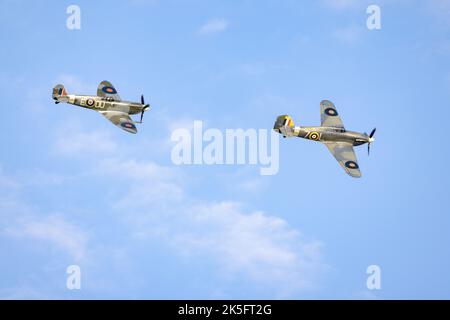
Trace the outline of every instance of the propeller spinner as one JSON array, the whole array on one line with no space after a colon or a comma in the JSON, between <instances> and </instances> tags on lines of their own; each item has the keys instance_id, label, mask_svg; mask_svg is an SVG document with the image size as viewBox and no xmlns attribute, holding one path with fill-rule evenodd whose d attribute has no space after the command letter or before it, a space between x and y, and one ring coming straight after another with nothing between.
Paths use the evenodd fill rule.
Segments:
<instances>
[{"instance_id":1,"label":"propeller spinner","mask_svg":"<svg viewBox=\"0 0 450 320\"><path fill-rule=\"evenodd\" d=\"M144 105L144 106L141 112L140 121L142 123L144 113L150 106L149 104L145 104L145 102L143 94L141 96L141 104Z\"/></svg>"},{"instance_id":2,"label":"propeller spinner","mask_svg":"<svg viewBox=\"0 0 450 320\"><path fill-rule=\"evenodd\" d=\"M370 155L370 147L371 143L375 141L375 139L373 137L376 131L376 128L374 128L371 132L369 136L368 147L368 155Z\"/></svg>"}]
</instances>

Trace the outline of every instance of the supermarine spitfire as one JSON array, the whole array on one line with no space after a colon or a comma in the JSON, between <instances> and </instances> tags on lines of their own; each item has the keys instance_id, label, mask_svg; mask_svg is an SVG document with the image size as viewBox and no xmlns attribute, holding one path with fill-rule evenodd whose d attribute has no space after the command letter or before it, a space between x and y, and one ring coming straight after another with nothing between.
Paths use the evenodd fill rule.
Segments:
<instances>
[{"instance_id":1,"label":"supermarine spitfire","mask_svg":"<svg viewBox=\"0 0 450 320\"><path fill-rule=\"evenodd\" d=\"M94 110L100 113L118 127L130 133L136 134L137 132L136 123L142 123L144 112L147 111L150 106L149 104L145 104L143 95L141 95L141 102L136 102L122 101L113 85L107 81L102 81L99 85L97 91L97 96L76 95L68 94L62 84L58 84L53 88L52 97L55 101L55 104L62 102L71 104L85 108ZM140 121L133 121L129 115L140 114Z\"/></svg>"},{"instance_id":2,"label":"supermarine spitfire","mask_svg":"<svg viewBox=\"0 0 450 320\"><path fill-rule=\"evenodd\" d=\"M286 115L282 115L277 118L273 129L286 137L299 137L315 141L319 141L325 144L325 145L343 168L350 176L357 178L362 177L353 147L368 143L368 153L370 153L370 144L375 140L373 137L377 128L374 128L370 134L354 132L346 130L333 103L327 100L323 100L320 104L321 114L321 126L315 127L307 127L295 126L290 116Z\"/></svg>"}]
</instances>

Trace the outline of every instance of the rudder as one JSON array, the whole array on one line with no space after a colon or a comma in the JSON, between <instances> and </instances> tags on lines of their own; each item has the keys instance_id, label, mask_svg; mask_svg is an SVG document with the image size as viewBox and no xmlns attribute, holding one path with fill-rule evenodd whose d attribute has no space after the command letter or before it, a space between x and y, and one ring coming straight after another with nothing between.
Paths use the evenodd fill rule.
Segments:
<instances>
[{"instance_id":1,"label":"rudder","mask_svg":"<svg viewBox=\"0 0 450 320\"><path fill-rule=\"evenodd\" d=\"M294 122L293 122L292 118L288 115L282 115L278 116L275 122L274 127L273 129L277 132L281 134L285 137L289 137L293 135Z\"/></svg>"}]
</instances>

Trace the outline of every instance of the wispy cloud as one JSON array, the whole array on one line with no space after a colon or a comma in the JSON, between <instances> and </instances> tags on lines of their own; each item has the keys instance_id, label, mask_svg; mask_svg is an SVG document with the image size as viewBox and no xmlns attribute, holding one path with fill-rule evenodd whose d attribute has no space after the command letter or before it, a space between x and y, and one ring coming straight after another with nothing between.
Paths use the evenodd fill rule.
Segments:
<instances>
[{"instance_id":1,"label":"wispy cloud","mask_svg":"<svg viewBox=\"0 0 450 320\"><path fill-rule=\"evenodd\" d=\"M97 131L82 132L71 129L69 129L59 135L54 144L54 150L59 154L72 156L77 155L108 154L117 151L117 144L110 137L109 133L96 130Z\"/></svg>"},{"instance_id":2,"label":"wispy cloud","mask_svg":"<svg viewBox=\"0 0 450 320\"><path fill-rule=\"evenodd\" d=\"M62 254L67 254L73 262L78 262L85 258L87 239L87 235L75 225L68 222L60 215L43 216L35 212L30 208L11 200L1 199L2 203L0 207L3 213L0 222L0 234L5 237L29 240L33 243L40 241L60 250Z\"/></svg>"},{"instance_id":3,"label":"wispy cloud","mask_svg":"<svg viewBox=\"0 0 450 320\"><path fill-rule=\"evenodd\" d=\"M88 238L87 234L76 225L70 222L61 214L51 214L42 212L37 208L33 206L29 206L24 199L22 187L24 183L21 183L19 179L15 178L10 175L6 175L0 171L0 181L8 181L7 185L0 185L1 194L0 195L0 235L13 238L30 239L33 243L36 241L42 241L47 243L54 247L59 249L68 254L73 261L81 261L85 256ZM2 190L2 186L7 188ZM12 185L17 188L11 188ZM37 187L41 187L40 183ZM29 186L34 186L26 183Z\"/></svg>"},{"instance_id":4,"label":"wispy cloud","mask_svg":"<svg viewBox=\"0 0 450 320\"><path fill-rule=\"evenodd\" d=\"M395 3L408 2L403 0L375 0L377 1L369 0L320 0L318 3L324 8L333 11L334 13L341 14L348 13L350 12L362 17L366 14L366 8L371 5L377 5L381 7L385 5L391 5ZM449 1L447 0L441 0L444 1Z\"/></svg>"},{"instance_id":5,"label":"wispy cloud","mask_svg":"<svg viewBox=\"0 0 450 320\"><path fill-rule=\"evenodd\" d=\"M425 10L427 10L436 20L440 25L448 27L450 26L449 20L448 18L450 14L450 0L433 0L435 1L430 1L426 2L425 6Z\"/></svg>"},{"instance_id":6,"label":"wispy cloud","mask_svg":"<svg viewBox=\"0 0 450 320\"><path fill-rule=\"evenodd\" d=\"M428 6L436 13L443 14L450 14L450 0L434 0L428 2Z\"/></svg>"},{"instance_id":7,"label":"wispy cloud","mask_svg":"<svg viewBox=\"0 0 450 320\"><path fill-rule=\"evenodd\" d=\"M245 180L239 182L236 186L239 191L244 191L247 195L248 193L253 194L258 193L267 188L268 184L267 178L266 180L265 177L256 177L258 178L254 178L244 179Z\"/></svg>"},{"instance_id":8,"label":"wispy cloud","mask_svg":"<svg viewBox=\"0 0 450 320\"><path fill-rule=\"evenodd\" d=\"M181 200L184 196L184 191L181 186L182 184L182 176L177 168L171 168L162 166L152 162L139 162L133 159L103 159L94 170L95 174L109 178L113 177L115 181L120 181L126 188L121 197L111 206L123 210L133 210L141 205L145 205L149 203L153 206L158 204L167 205L176 201Z\"/></svg>"},{"instance_id":9,"label":"wispy cloud","mask_svg":"<svg viewBox=\"0 0 450 320\"><path fill-rule=\"evenodd\" d=\"M70 255L74 261L80 261L85 257L87 238L86 234L76 226L67 222L62 216L55 215L51 215L43 218L22 216L16 223L12 223L10 226L3 230L5 235L14 237L27 238L31 239L34 241L46 241L70 254Z\"/></svg>"},{"instance_id":10,"label":"wispy cloud","mask_svg":"<svg viewBox=\"0 0 450 320\"><path fill-rule=\"evenodd\" d=\"M362 28L355 25L350 25L352 26L349 26L337 29L332 33L333 38L343 43L350 44L352 44L356 42L360 39L362 32Z\"/></svg>"},{"instance_id":11,"label":"wispy cloud","mask_svg":"<svg viewBox=\"0 0 450 320\"><path fill-rule=\"evenodd\" d=\"M95 91L97 87L98 86L93 83L87 83L78 77L74 75L70 74L60 74L56 80L56 82L63 84L68 92L68 93L77 94L95 94Z\"/></svg>"},{"instance_id":12,"label":"wispy cloud","mask_svg":"<svg viewBox=\"0 0 450 320\"><path fill-rule=\"evenodd\" d=\"M123 195L110 205L120 211L138 239L168 244L179 254L186 257L212 259L220 265L221 275L233 279L242 276L251 281L271 287L277 296L285 297L300 290L314 286L316 278L327 268L321 259L321 243L317 241L307 241L284 220L262 211L246 210L244 203L225 201L213 202L190 197L185 189L186 187L171 168L164 168L152 163L132 161L128 163L112 163L105 173L110 172L111 176L119 172L128 178L129 187L123 184Z\"/></svg>"},{"instance_id":13,"label":"wispy cloud","mask_svg":"<svg viewBox=\"0 0 450 320\"><path fill-rule=\"evenodd\" d=\"M40 291L28 286L16 286L18 287L6 288L0 288L0 300L18 300L22 299L31 300L36 300L51 299L51 297L46 295L44 292Z\"/></svg>"},{"instance_id":14,"label":"wispy cloud","mask_svg":"<svg viewBox=\"0 0 450 320\"><path fill-rule=\"evenodd\" d=\"M133 227L136 237L165 243L171 246L178 254L195 259L213 260L221 267L216 271L221 272L221 276L233 281L244 277L248 281L269 287L273 290L274 297L288 297L303 289L315 287L319 276L328 268L321 259L322 245L319 241L305 241L299 232L294 229L284 220L261 211L245 211L243 203L224 201L194 203L171 206L167 211L155 210L147 205L147 209L142 208L129 215L129 222ZM141 212L137 218L136 212Z\"/></svg>"},{"instance_id":15,"label":"wispy cloud","mask_svg":"<svg viewBox=\"0 0 450 320\"><path fill-rule=\"evenodd\" d=\"M331 8L335 10L342 10L346 9L353 8L358 5L359 5L361 1L355 0L322 0L322 3L327 7Z\"/></svg>"},{"instance_id":16,"label":"wispy cloud","mask_svg":"<svg viewBox=\"0 0 450 320\"><path fill-rule=\"evenodd\" d=\"M17 188L19 185L19 183L13 179L4 174L2 166L0 164L0 190L4 189L2 188L8 189Z\"/></svg>"},{"instance_id":17,"label":"wispy cloud","mask_svg":"<svg viewBox=\"0 0 450 320\"><path fill-rule=\"evenodd\" d=\"M209 20L202 26L201 26L198 32L202 35L209 35L214 34L225 31L228 28L229 24L228 20L224 18L214 18Z\"/></svg>"},{"instance_id":18,"label":"wispy cloud","mask_svg":"<svg viewBox=\"0 0 450 320\"><path fill-rule=\"evenodd\" d=\"M113 154L93 155L95 159L83 176L90 175L99 179L113 179L116 184L120 184L121 193L109 200L110 209L120 212L120 216L129 227L136 241L165 244L172 248L176 254L189 259L207 259L221 266L217 271L221 276L233 281L244 277L249 281L270 287L276 297L288 297L303 289L316 286L317 279L327 267L322 261L321 254L322 250L320 241L307 240L285 220L263 211L246 209L245 203L225 200L211 201L189 195L189 177L178 167L163 166L151 161L135 160L130 152L124 157ZM244 176L243 188L256 189L256 182L245 185L248 178ZM241 184L238 178L235 184Z\"/></svg>"},{"instance_id":19,"label":"wispy cloud","mask_svg":"<svg viewBox=\"0 0 450 320\"><path fill-rule=\"evenodd\" d=\"M178 167L163 166L151 161L134 159L133 146L128 146L132 152L121 153L111 152L122 147L109 136L96 131L87 134L82 127L71 130L70 139L56 137L56 145L62 157L83 152L90 161L83 162L83 172L78 174L85 180L94 180L102 185L106 197L99 195L96 200L104 207L109 207L120 224L128 233L129 246L135 243L169 247L175 256L194 261L201 259L210 261L210 270L225 281L216 289L224 294L242 280L269 288L272 297L291 297L301 290L315 286L323 271L327 268L321 257L321 242L312 240L307 240L285 220L267 212L246 208L246 203L229 201L225 199L213 201L190 195L190 178ZM2 200L0 204L0 210L7 210L14 219L0 220L0 233L5 236L37 242L47 243L53 247L69 254L72 260L93 264L92 252L98 252L100 246L103 252L117 252L117 246L114 242L94 243L90 240L90 235L64 215L48 213L36 214L36 210L18 201L9 204ZM67 180L58 180L58 188L63 188ZM99 145L102 152L92 149L91 145ZM126 255L122 258L127 261L133 258ZM252 184L247 188L256 188Z\"/></svg>"},{"instance_id":20,"label":"wispy cloud","mask_svg":"<svg viewBox=\"0 0 450 320\"><path fill-rule=\"evenodd\" d=\"M215 257L221 266L223 273L229 275L243 275L254 281L272 287L279 296L284 296L301 289L313 285L315 276L325 269L321 261L321 244L317 242L307 242L302 239L300 234L295 230L284 220L260 211L246 211L240 203L225 201L217 203L205 203L192 206L189 211L190 228L183 232L173 232L173 240L175 246L184 252L195 256L202 255L210 257Z\"/></svg>"},{"instance_id":21,"label":"wispy cloud","mask_svg":"<svg viewBox=\"0 0 450 320\"><path fill-rule=\"evenodd\" d=\"M362 290L355 292L353 295L349 297L349 299L364 300L376 300L380 299L376 292L368 290Z\"/></svg>"}]
</instances>

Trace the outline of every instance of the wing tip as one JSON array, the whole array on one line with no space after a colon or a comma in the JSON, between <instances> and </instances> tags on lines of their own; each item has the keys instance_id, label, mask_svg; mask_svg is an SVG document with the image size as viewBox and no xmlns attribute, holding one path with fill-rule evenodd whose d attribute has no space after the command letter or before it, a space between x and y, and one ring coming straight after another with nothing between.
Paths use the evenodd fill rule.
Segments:
<instances>
[{"instance_id":1,"label":"wing tip","mask_svg":"<svg viewBox=\"0 0 450 320\"><path fill-rule=\"evenodd\" d=\"M123 130L130 133L135 134L137 133L137 129L135 125L133 123L129 122L124 122L120 125Z\"/></svg>"},{"instance_id":2,"label":"wing tip","mask_svg":"<svg viewBox=\"0 0 450 320\"><path fill-rule=\"evenodd\" d=\"M135 130L122 128L123 130L129 133L133 134L137 134L137 129Z\"/></svg>"},{"instance_id":3,"label":"wing tip","mask_svg":"<svg viewBox=\"0 0 450 320\"><path fill-rule=\"evenodd\" d=\"M348 175L349 175L354 178L361 178L362 176L361 172L359 171L354 172L348 171L347 170Z\"/></svg>"},{"instance_id":4,"label":"wing tip","mask_svg":"<svg viewBox=\"0 0 450 320\"><path fill-rule=\"evenodd\" d=\"M329 106L334 106L334 103L332 101L325 99L321 101L320 104L320 105Z\"/></svg>"}]
</instances>

